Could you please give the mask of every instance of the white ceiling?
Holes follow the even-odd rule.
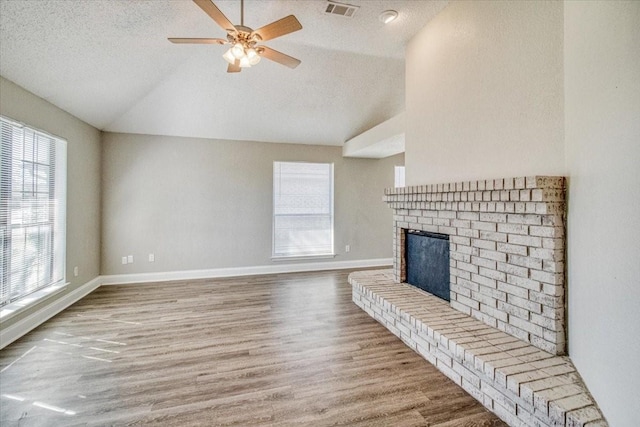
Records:
[[[446,5],[447,1],[415,0],[349,0],[343,2],[361,6],[353,18],[324,14],[327,2],[323,0],[245,0],[245,25],[256,28],[293,13],[303,25],[303,30],[264,43],[275,49],[300,59],[302,64],[293,70],[267,60],[238,74],[226,74],[226,63],[221,56],[227,47],[216,45],[173,45],[166,37],[224,37],[225,33],[193,2],[186,0],[0,0],[0,75],[12,81],[96,127],[105,131],[228,139],[337,145],[404,111],[404,47],[410,38]],[[239,24],[240,0],[217,0],[216,4],[232,22]],[[377,16],[386,9],[397,9],[400,18],[384,26]]]

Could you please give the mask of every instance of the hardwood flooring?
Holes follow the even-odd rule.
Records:
[[[0,352],[0,419],[2,426],[202,425],[211,426],[334,426],[504,426],[495,416],[351,302],[351,288],[346,281],[348,271],[332,271],[179,282],[102,287]]]

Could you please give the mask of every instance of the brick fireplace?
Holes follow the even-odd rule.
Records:
[[[356,272],[349,275],[354,303],[494,413],[511,426],[580,426],[607,427],[607,423],[570,359],[566,357],[564,284],[565,216],[565,178],[534,176],[386,189],[384,199],[393,210],[394,269]],[[417,233],[433,233],[449,236],[449,301],[406,283],[407,275],[406,238]]]
[[[394,277],[396,282],[406,282],[405,238],[408,229],[449,235],[450,244],[450,301],[451,307],[548,352],[559,355],[565,353],[564,256],[565,204],[564,177],[534,176],[406,187],[385,190],[384,201],[394,210]]]

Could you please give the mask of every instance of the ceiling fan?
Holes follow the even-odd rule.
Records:
[[[302,26],[295,16],[291,15],[254,30],[244,25],[244,0],[241,0],[241,25],[233,25],[211,0],[193,0],[199,7],[227,32],[227,38],[167,38],[170,42],[180,44],[231,44],[230,49],[222,56],[229,64],[226,72],[232,73],[240,72],[242,68],[248,68],[258,63],[263,57],[291,68],[296,68],[302,61],[258,43],[269,40],[300,30]]]

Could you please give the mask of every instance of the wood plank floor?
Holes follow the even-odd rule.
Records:
[[[333,271],[180,282],[102,287],[5,349],[0,353],[0,419],[2,426],[102,425],[313,426],[347,425],[364,426],[503,426],[501,421],[351,302],[351,289],[346,280],[348,271]]]

